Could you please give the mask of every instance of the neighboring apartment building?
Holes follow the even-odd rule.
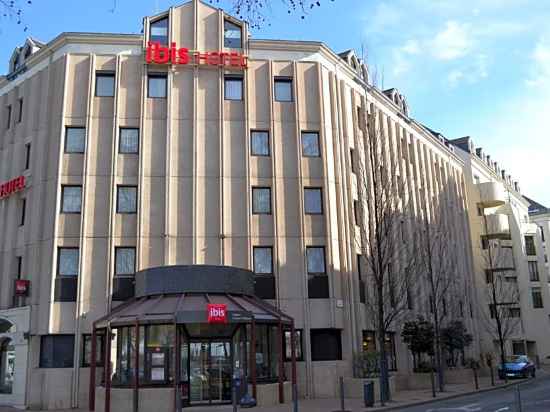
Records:
[[[535,201],[527,197],[524,198],[529,202],[529,212],[530,220],[538,225],[542,242],[543,252],[543,256],[548,277],[548,285],[550,288],[550,277],[549,248],[547,240],[550,235],[550,209]],[[550,325],[550,316],[549,318],[549,327]]]
[[[382,92],[367,84],[367,68],[349,51],[338,56],[321,42],[250,40],[246,24],[202,2],[193,1],[144,20],[144,35],[64,33],[44,45],[31,39],[14,53],[8,75],[0,80],[0,182],[5,183],[0,198],[0,316],[2,365],[0,403],[43,408],[85,407],[88,402],[92,324],[134,295],[134,271],[158,266],[211,264],[248,268],[256,273],[256,294],[293,318],[298,334],[298,388],[302,397],[334,397],[339,376],[353,377],[353,355],[374,343],[374,327],[364,304],[365,273],[358,268],[357,219],[353,211],[358,195],[354,161],[365,163],[362,149],[368,122],[375,118],[383,125],[388,170],[409,198],[419,219],[444,211],[446,222],[454,228],[448,239],[454,245],[469,245],[465,190],[471,190],[470,169],[463,175],[464,162],[473,163],[469,156],[458,157],[455,148],[411,119],[404,100],[394,89]],[[456,272],[465,292],[463,316],[473,334],[472,263],[470,247],[453,247]],[[413,364],[396,327],[387,339],[391,370],[408,374]],[[271,367],[270,336],[256,337],[266,349],[256,348],[256,362],[266,362],[258,379],[267,384],[277,379],[278,369]],[[158,48],[147,51],[149,41],[176,45],[169,53]],[[113,368],[120,372],[122,355],[116,344]],[[155,386],[171,388],[172,383],[157,373]],[[191,402],[205,395],[191,392]]]
[[[480,304],[478,308],[479,329],[482,333],[482,350],[499,354],[495,324],[496,310],[502,318],[507,344],[507,354],[527,354],[534,360],[550,363],[550,297],[547,285],[548,275],[540,229],[528,213],[530,203],[522,196],[518,182],[512,180],[511,176],[481,148],[475,148],[470,136],[450,141],[458,148],[457,152],[464,160],[469,215],[476,275],[476,288]],[[492,285],[494,285],[496,299],[492,297]],[[496,302],[497,308],[491,307]]]

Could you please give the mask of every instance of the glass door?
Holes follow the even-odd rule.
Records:
[[[209,403],[210,399],[209,393],[208,358],[209,346],[208,342],[191,342],[190,347],[190,403]]]
[[[214,402],[221,403],[231,401],[231,377],[232,373],[231,350],[231,346],[230,342],[214,342],[216,341],[210,343],[210,391],[211,401]]]

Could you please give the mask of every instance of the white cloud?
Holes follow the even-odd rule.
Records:
[[[455,21],[447,21],[445,27],[445,28],[436,34],[435,37],[431,43],[432,53],[435,58],[441,60],[452,60],[466,56],[472,47],[473,40],[471,31],[469,25],[464,23],[460,23]]]
[[[418,41],[414,39],[413,39],[406,41],[405,45],[402,46],[401,50],[406,53],[409,54],[418,54],[420,51],[420,46]]]
[[[531,59],[533,63],[532,71],[530,76],[527,80],[528,86],[546,87],[550,88],[550,39],[542,38],[537,43],[531,56]]]

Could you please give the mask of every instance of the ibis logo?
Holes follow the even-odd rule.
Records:
[[[208,323],[227,323],[227,310],[225,304],[207,304],[208,319]]]
[[[205,52],[195,51],[191,51],[187,48],[183,47],[177,47],[176,43],[172,42],[170,46],[164,46],[159,42],[148,42],[145,54],[145,59],[148,64],[163,64],[186,65],[204,65],[217,66],[231,68],[243,69],[247,68],[247,57],[241,53],[235,52],[211,51]]]

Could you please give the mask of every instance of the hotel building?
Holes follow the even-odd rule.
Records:
[[[0,182],[4,183],[0,203],[0,330],[1,346],[0,403],[32,408],[92,407],[113,410],[148,409],[161,399],[167,406],[227,402],[231,375],[242,369],[260,404],[290,400],[285,380],[296,379],[300,397],[336,397],[338,377],[354,378],[354,354],[374,346],[374,321],[368,314],[364,290],[369,288],[366,269],[359,267],[359,214],[366,201],[358,197],[358,165],[367,165],[363,148],[370,122],[381,124],[388,169],[418,219],[429,220],[443,211],[446,223],[455,229],[449,235],[458,280],[465,293],[460,316],[475,336],[472,263],[467,210],[470,170],[463,165],[471,159],[411,118],[404,98],[394,89],[381,91],[369,84],[367,67],[350,51],[338,55],[320,42],[251,39],[244,23],[207,4],[195,0],[143,20],[143,35],[63,33],[46,44],[30,39],[13,53],[8,74],[0,78]],[[391,373],[407,375],[413,363],[395,324],[386,338]],[[224,304],[223,326],[206,319],[209,304]],[[426,295],[419,289],[411,315],[429,312]],[[292,351],[291,327],[296,329],[296,351]],[[291,372],[293,353],[296,359],[296,374]]]

